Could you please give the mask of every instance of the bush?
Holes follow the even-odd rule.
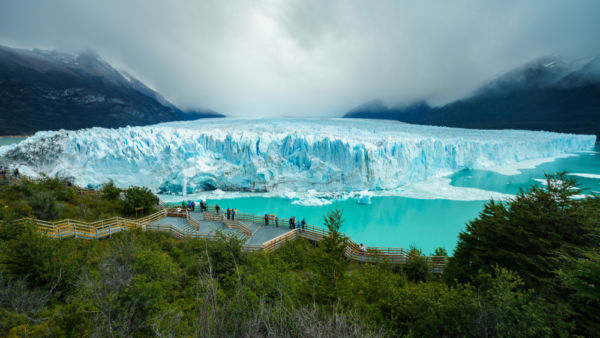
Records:
[[[122,202],[122,206],[123,212],[127,215],[135,215],[136,213],[135,208],[142,207],[145,214],[152,213],[155,209],[156,204],[157,206],[158,199],[151,191],[149,188],[145,187],[130,186],[125,192],[125,198]]]
[[[43,191],[34,193],[29,199],[29,204],[31,207],[36,218],[44,220],[53,220],[57,218],[61,213],[62,209],[56,200],[55,196],[52,193]]]
[[[112,180],[111,180],[106,183],[103,184],[101,188],[102,194],[102,198],[106,200],[113,201],[114,201],[118,200],[120,196],[121,190],[117,188]]]
[[[411,246],[406,263],[402,269],[408,280],[415,282],[421,282],[426,281],[430,279],[432,274],[426,257],[422,255],[421,251]]]

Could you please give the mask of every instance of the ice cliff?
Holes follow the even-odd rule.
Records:
[[[390,190],[464,169],[488,169],[534,159],[552,157],[593,148],[596,136],[513,130],[472,130],[412,125],[397,122],[342,119],[271,120],[265,119],[207,119],[190,122],[174,122],[144,127],[131,127],[116,129],[95,128],[72,131],[40,132],[17,145],[0,147],[0,164],[18,167],[24,174],[58,176],[72,179],[81,186],[97,185],[111,179],[119,186],[143,185],[165,193],[190,193],[208,190],[270,192],[337,192]]]

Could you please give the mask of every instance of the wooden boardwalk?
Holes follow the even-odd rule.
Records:
[[[276,250],[286,243],[299,238],[303,238],[317,242],[321,241],[330,232],[326,228],[307,224],[304,229],[292,229],[288,227],[289,219],[279,218],[276,227],[275,216],[271,214],[267,225],[264,217],[246,213],[236,213],[235,220],[226,219],[224,210],[219,214],[212,212],[214,206],[209,204],[206,212],[190,212],[172,203],[162,203],[157,213],[135,220],[119,217],[90,222],[68,219],[52,222],[28,218],[17,220],[22,223],[31,223],[37,226],[38,231],[46,235],[57,239],[72,238],[98,239],[109,238],[115,233],[132,229],[139,229],[150,231],[166,232],[177,238],[190,238],[210,240],[217,238],[217,232],[238,237],[244,240],[244,250],[249,252],[260,251],[270,252]],[[376,263],[405,264],[409,258],[409,252],[403,248],[385,247],[369,247],[366,252],[362,252],[358,244],[349,238],[345,254],[347,258],[355,261],[367,263]],[[428,263],[433,273],[441,273],[446,265],[447,256],[425,256]],[[13,175],[0,175],[0,184],[15,184],[19,182],[18,178]],[[98,190],[75,187],[79,194],[100,195]]]
[[[190,212],[181,208],[166,207],[156,213],[136,220],[118,217],[92,222],[85,222],[69,219],[51,222],[27,218],[18,221],[22,223],[34,223],[40,232],[48,236],[59,239],[70,238],[102,239],[111,237],[115,233],[132,229],[141,229],[147,231],[156,231],[168,233],[177,238],[216,239],[218,231],[238,237],[245,241],[244,250],[250,252],[259,251],[270,252],[279,248],[287,242],[302,238],[318,242],[328,235],[328,229],[307,224],[304,230],[296,228],[290,230],[287,225],[287,219],[278,227],[274,226],[273,222],[264,223],[264,217],[240,213],[239,218],[234,221],[228,220],[222,215],[211,212]],[[362,252],[358,244],[350,239],[346,251],[346,258],[356,261],[367,263],[375,263],[406,264],[410,254],[403,248],[381,247],[370,247],[366,252]],[[446,265],[446,256],[426,256],[427,261],[434,273],[441,273]]]

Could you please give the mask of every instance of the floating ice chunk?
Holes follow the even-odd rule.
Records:
[[[312,197],[306,197],[308,198],[304,198],[297,200],[293,201],[292,204],[306,206],[318,206],[329,205],[333,203],[331,199],[320,198]]]
[[[371,193],[367,191],[362,191],[364,192],[360,192],[357,197],[357,203],[366,205],[371,204],[371,201],[372,193]]]
[[[596,179],[600,179],[600,175],[596,174],[582,173],[569,173],[568,175],[572,176],[576,176],[585,178]]]

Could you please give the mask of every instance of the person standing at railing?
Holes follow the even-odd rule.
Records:
[[[304,217],[301,222],[301,230],[304,231],[305,229],[306,222]]]
[[[232,209],[232,215],[231,213],[232,220],[235,220],[235,216],[237,212],[237,209]]]
[[[219,215],[220,207],[217,205],[216,204],[214,208],[216,213],[218,215]]]
[[[227,220],[230,220],[231,218],[231,208],[228,208],[226,214]]]
[[[279,225],[279,220],[277,216],[275,216],[275,226],[278,227]]]
[[[264,219],[265,226],[268,226],[269,222],[269,218],[268,214],[265,214]]]
[[[360,251],[362,255],[363,253],[363,256],[366,252],[367,251],[365,246],[362,242],[360,245]]]

